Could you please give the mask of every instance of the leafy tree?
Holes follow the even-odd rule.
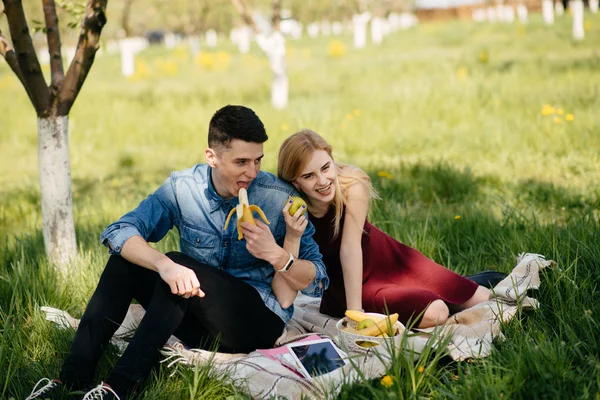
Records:
[[[43,30],[46,34],[50,59],[51,81],[49,87],[44,77],[34,46],[21,0],[2,0],[7,19],[12,43],[0,32],[0,52],[24,88],[37,114],[38,128],[38,157],[42,212],[43,233],[46,252],[50,260],[64,270],[68,262],[77,252],[72,203],[70,161],[68,147],[68,116],[72,106],[92,66],[96,52],[99,47],[99,40],[102,29],[106,23],[105,13],[107,0],[88,0],[85,7],[78,8],[78,3],[59,3],[67,7],[75,7],[67,10],[72,14],[80,13],[83,19],[75,55],[66,73],[64,71],[57,8],[54,0],[42,0],[44,21]]]

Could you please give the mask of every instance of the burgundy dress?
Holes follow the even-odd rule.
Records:
[[[399,313],[399,321],[406,324],[411,317],[415,319],[432,301],[440,299],[450,304],[460,304],[470,299],[478,288],[478,284],[465,278],[434,262],[418,251],[397,241],[366,221],[362,238],[363,269],[362,304],[366,312],[385,312],[386,305],[390,313]],[[335,215],[335,208],[331,206],[326,215],[319,219],[310,214],[310,219],[316,230],[314,237],[321,251],[330,281],[329,287],[324,293],[319,312],[336,317],[343,317],[346,307],[346,300],[340,256],[341,239],[343,230],[344,216],[341,221],[340,234],[333,240],[333,222]],[[415,324],[420,323],[420,317]]]

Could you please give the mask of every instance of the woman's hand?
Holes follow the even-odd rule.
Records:
[[[286,235],[293,239],[299,239],[302,235],[308,224],[308,220],[305,214],[306,209],[306,205],[302,205],[301,207],[297,209],[293,216],[289,214],[289,210],[293,202],[294,201],[290,198],[286,204],[282,211],[286,224]]]

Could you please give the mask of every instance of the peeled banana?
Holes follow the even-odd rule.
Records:
[[[247,222],[256,225],[252,212],[256,211],[266,224],[270,224],[270,223],[261,208],[256,205],[250,205],[248,200],[247,191],[245,188],[240,188],[238,193],[239,203],[236,208],[232,209],[228,215],[224,227],[225,231],[235,210],[238,219],[237,224],[238,240],[241,240],[243,237],[243,233],[241,227],[241,222]]]

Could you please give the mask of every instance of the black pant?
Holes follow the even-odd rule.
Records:
[[[132,339],[106,382],[121,396],[127,396],[133,388],[147,378],[153,367],[158,363],[160,355],[159,351],[173,333],[188,346],[210,349],[218,338],[218,352],[249,352],[259,348],[270,348],[282,333],[284,324],[280,317],[267,308],[259,294],[252,286],[233,276],[216,268],[202,264],[187,256],[177,252],[166,254],[175,262],[194,270],[205,294],[204,298],[195,297],[188,299],[172,294],[169,287],[160,277],[158,273],[131,263],[119,256],[111,256],[81,320],[68,356],[64,362],[60,377],[64,384],[74,389],[84,390],[93,383],[94,373],[102,352],[126,315],[132,299],[136,300],[145,308],[146,312]]]

